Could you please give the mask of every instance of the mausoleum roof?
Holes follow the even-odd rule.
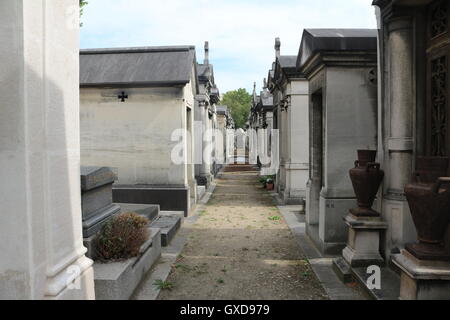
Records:
[[[297,68],[301,68],[309,59],[319,52],[356,51],[377,51],[377,29],[305,29],[303,33],[302,40],[297,61]]]
[[[219,114],[226,115],[228,112],[228,106],[217,106],[216,108],[216,112]]]
[[[193,66],[196,60],[194,46],[173,46],[169,47],[146,47],[124,48],[96,49],[80,50],[80,86],[85,87],[144,86],[161,86],[184,85],[191,80]]]
[[[288,56],[283,55],[279,57],[279,61],[281,68],[296,68],[297,57],[296,55]]]
[[[273,77],[274,80],[277,81],[281,78],[283,73],[289,78],[294,77],[303,77],[303,75],[298,71],[296,66],[297,64],[297,55],[291,55],[287,56],[285,55],[281,55],[277,60],[276,68]]]
[[[260,98],[261,96],[261,103],[263,107],[273,107],[273,95],[268,92],[262,92]]]
[[[212,74],[213,67],[211,66],[213,65],[197,64],[197,71],[199,79],[201,79],[205,81],[208,81]]]

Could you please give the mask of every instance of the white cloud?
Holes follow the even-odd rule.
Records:
[[[197,46],[198,60],[203,59],[203,44],[205,40],[210,40],[211,60],[215,67],[216,81],[223,92],[241,87],[252,88],[253,80],[261,85],[274,58],[274,37],[280,37],[282,42],[282,54],[297,54],[303,28],[363,28],[376,26],[374,10],[371,6],[371,0],[295,0],[280,1],[258,0],[141,0],[90,0],[83,19],[84,25],[82,29],[82,47],[111,47],[191,44]]]

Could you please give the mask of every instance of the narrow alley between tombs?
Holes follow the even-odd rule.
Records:
[[[216,181],[217,185],[211,198],[207,204],[198,214],[198,220],[192,225],[187,224],[184,228],[189,230],[188,240],[181,254],[173,265],[168,279],[164,282],[167,289],[160,291],[159,300],[212,299],[242,300],[253,299],[328,299],[327,295],[315,275],[274,203],[270,194],[258,184],[258,172],[250,165],[230,165],[224,169]]]

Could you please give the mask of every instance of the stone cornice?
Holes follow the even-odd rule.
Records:
[[[337,52],[319,52],[314,55],[309,59],[304,64],[301,68],[302,73],[306,75],[307,78],[311,78],[315,74],[325,67],[346,67],[350,68],[359,67],[377,67],[377,53],[374,51],[366,52],[368,51],[348,52],[343,52],[339,51]]]

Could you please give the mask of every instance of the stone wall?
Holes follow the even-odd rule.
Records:
[[[83,246],[80,189],[79,98],[79,0],[46,1],[42,0],[3,0],[0,4],[0,72],[2,103],[0,111],[0,202],[2,209],[0,216],[0,232],[2,239],[0,243],[0,299],[94,299],[92,260],[85,257],[86,250]]]
[[[172,149],[179,143],[171,140],[172,132],[177,129],[187,128],[186,103],[182,88],[137,88],[127,90],[129,99],[122,103],[117,97],[118,90],[112,89],[81,89],[81,157],[83,166],[105,166],[115,168],[118,178],[118,184],[137,184],[188,185],[188,175],[186,166],[172,163],[171,158]]]

